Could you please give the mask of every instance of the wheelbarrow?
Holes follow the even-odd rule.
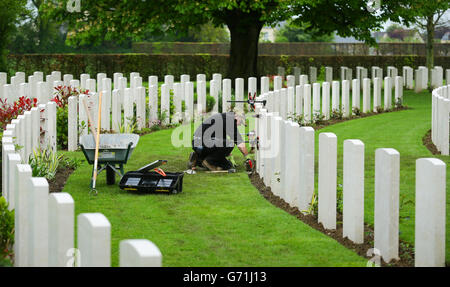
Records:
[[[135,134],[101,134],[100,139],[98,161],[98,175],[102,171],[106,169],[106,181],[109,186],[115,184],[115,175],[116,173],[122,178],[124,174],[124,164],[126,164],[139,140],[139,135]],[[89,164],[94,164],[95,152],[95,141],[94,136],[91,134],[81,136],[79,145],[85,156],[85,157]]]

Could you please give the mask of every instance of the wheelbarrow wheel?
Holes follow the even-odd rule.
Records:
[[[106,169],[106,180],[108,185],[114,185],[115,183],[115,171],[109,166],[107,166]]]

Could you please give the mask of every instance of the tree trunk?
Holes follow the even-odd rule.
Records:
[[[433,20],[433,15],[427,17],[427,25],[426,23],[427,31],[426,54],[426,65],[428,69],[428,79],[431,83],[431,74],[432,76],[431,70],[434,66],[434,30],[435,26]],[[430,92],[432,88],[430,84],[429,87],[428,85]]]
[[[259,35],[264,23],[260,21],[260,13],[243,13],[240,11],[231,11],[230,16],[228,17],[227,25],[230,31],[231,37],[229,61],[228,73],[227,77],[231,79],[239,78],[258,77],[257,70],[258,47]]]

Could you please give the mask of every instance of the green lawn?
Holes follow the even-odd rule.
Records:
[[[183,193],[171,196],[163,195],[137,195],[122,191],[116,186],[106,186],[105,175],[101,175],[98,184],[99,196],[88,196],[91,171],[91,167],[84,162],[70,177],[64,190],[72,195],[75,201],[76,214],[87,212],[102,212],[110,220],[112,227],[112,262],[115,267],[118,263],[118,245],[121,240],[133,238],[146,238],[154,242],[163,253],[163,266],[365,266],[366,260],[324,235],[267,202],[251,184],[245,172],[241,168],[238,173],[229,175],[211,174],[185,175]],[[128,170],[136,169],[156,159],[166,159],[170,161],[164,169],[170,171],[182,171],[185,167],[190,148],[174,148],[170,143],[171,130],[164,130],[141,137],[139,144],[126,168]],[[82,153],[69,153],[78,157],[82,157]],[[239,164],[243,161],[243,157],[236,157]]]
[[[103,212],[112,224],[112,262],[115,267],[118,263],[118,246],[121,239],[146,238],[152,241],[162,250],[164,266],[365,266],[366,260],[345,248],[332,239],[318,232],[267,202],[250,183],[246,174],[241,168],[238,173],[226,175],[198,174],[185,176],[183,193],[174,196],[160,195],[137,195],[122,191],[116,186],[106,186],[104,174],[100,175],[98,184],[99,196],[88,196],[91,171],[91,166],[84,162],[70,177],[64,190],[74,197],[77,214],[85,212]],[[406,111],[387,113],[333,125],[316,132],[316,137],[321,132],[334,132],[338,137],[338,182],[342,184],[342,144],[344,139],[353,138],[362,140],[365,144],[365,176],[365,221],[373,224],[374,156],[376,147],[389,147],[397,149],[401,156],[401,205],[400,238],[414,244],[414,227],[415,159],[422,157],[432,157],[431,153],[422,145],[422,137],[430,127],[431,107],[431,95],[427,92],[416,94],[405,90],[405,102],[411,109]],[[156,159],[166,159],[170,162],[164,169],[171,171],[183,171],[191,148],[175,148],[170,144],[171,130],[162,130],[142,137],[130,161],[126,166],[126,170],[134,170]],[[67,155],[83,158],[81,151]],[[242,158],[235,149],[237,162],[241,164]],[[450,248],[447,238],[447,259]],[[441,156],[447,164],[449,160]]]
[[[375,148],[395,148],[400,154],[400,197],[402,202],[400,206],[400,238],[414,245],[415,173],[415,162],[418,158],[429,157],[436,157],[442,159],[447,165],[447,179],[450,179],[450,158],[446,156],[433,156],[422,143],[422,138],[431,127],[431,93],[425,91],[418,94],[411,91],[404,91],[404,103],[409,106],[410,110],[386,113],[370,117],[349,121],[326,127],[316,132],[316,168],[317,166],[318,144],[318,135],[322,132],[334,132],[338,138],[338,183],[342,184],[342,178],[343,140],[348,139],[361,139],[365,145],[365,222],[373,224],[374,218],[374,180]],[[446,237],[446,261],[450,262],[450,236]],[[447,198],[450,198],[450,180],[447,180]],[[450,213],[447,211],[447,235],[448,231]],[[449,200],[447,200],[447,210],[450,209]]]

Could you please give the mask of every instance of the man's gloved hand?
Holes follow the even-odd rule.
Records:
[[[236,163],[233,156],[231,154],[228,158],[229,162],[230,161],[234,168],[235,166],[236,168]]]

